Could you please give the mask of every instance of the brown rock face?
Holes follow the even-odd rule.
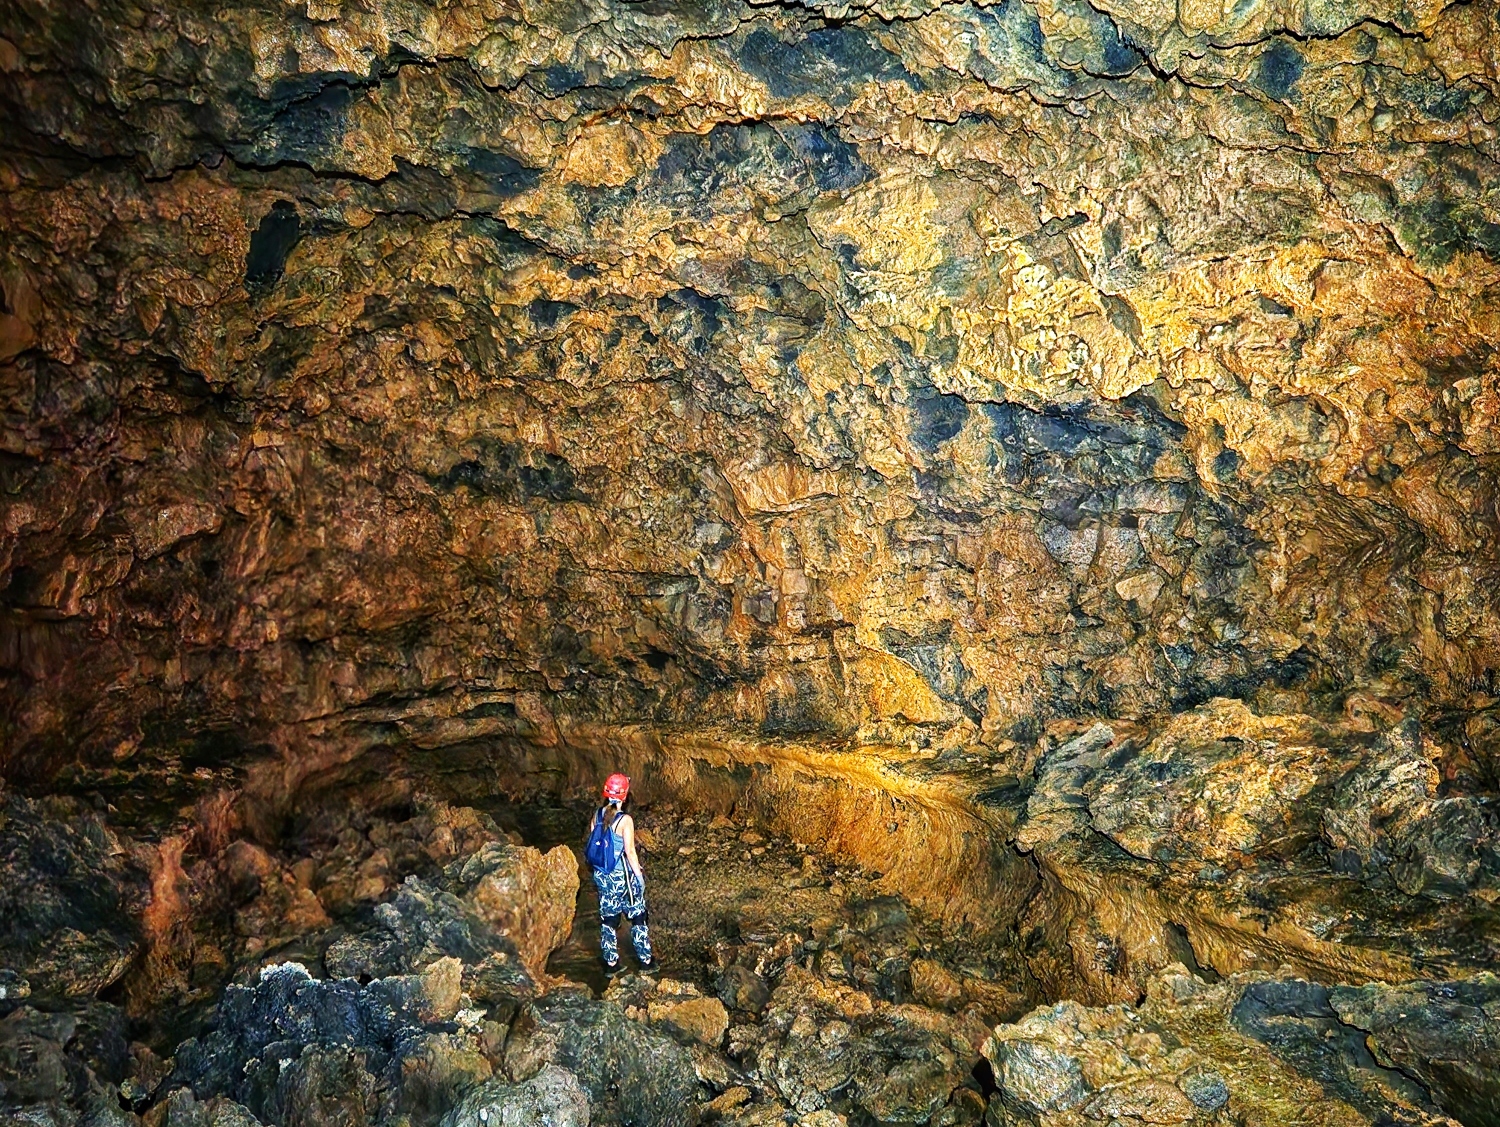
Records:
[[[710,998],[696,998],[684,1001],[652,1003],[648,1009],[648,1015],[652,1022],[660,1024],[677,1038],[717,1049],[723,1042],[728,1026],[728,1016],[724,1006],[719,1000]]]
[[[1457,1121],[1433,1112],[1422,1093],[1402,1073],[1384,1070],[1365,1053],[1358,1031],[1337,1023],[1327,991],[1306,982],[1275,982],[1244,976],[1208,987],[1177,965],[1154,978],[1141,1005],[1090,1010],[1070,1002],[1035,1011],[1016,1024],[998,1027],[984,1047],[1002,1091],[990,1108],[992,1120],[1007,1127],[1073,1127],[1108,1120],[1154,1124],[1216,1122],[1313,1127],[1386,1121],[1449,1127]],[[1314,1037],[1323,1041],[1324,1064],[1312,1084],[1297,1066]]]
[[[566,940],[571,931],[579,885],[578,863],[570,849],[560,845],[544,855],[533,848],[493,843],[451,867],[450,872],[476,914],[500,934],[512,939],[524,964],[534,977],[542,977],[548,956]]]
[[[0,866],[46,894],[0,892],[0,1008],[94,998],[118,982],[137,1021],[164,999],[206,1006],[241,960],[377,912],[385,938],[344,936],[334,962],[360,986],[437,966],[422,929],[444,920],[515,945],[464,961],[458,993],[528,1013],[536,1068],[566,1065],[626,1018],[531,994],[572,925],[579,885],[573,857],[505,843],[473,807],[502,794],[572,796],[625,769],[638,802],[725,816],[693,843],[749,864],[786,841],[819,858],[776,876],[788,892],[846,893],[847,865],[869,879],[868,925],[897,948],[907,905],[959,942],[1001,945],[1025,971],[1000,984],[929,949],[874,955],[889,991],[947,1015],[841,1015],[810,983],[844,965],[820,934],[789,971],[817,1005],[740,961],[723,994],[736,1014],[774,1014],[775,1100],[801,1114],[974,1127],[961,1014],[1066,998],[1073,1007],[995,1041],[996,1123],[1187,1122],[1219,1112],[1215,1085],[1145,1041],[1094,1069],[1094,1047],[1176,990],[1157,1024],[1212,1041],[1256,982],[1378,991],[1317,1002],[1316,1022],[1365,1022],[1382,1069],[1425,1078],[1426,1095],[1376,1071],[1339,1097],[1367,1121],[1473,1121],[1491,1095],[1431,1029],[1394,1033],[1379,981],[1441,997],[1500,956],[1500,4],[1054,0],[545,0],[524,4],[367,0],[0,3],[0,780]],[[272,1107],[319,1115],[321,1092],[376,1081],[341,1045],[306,1060]],[[571,1123],[579,1088],[550,1075],[498,1077],[463,1113],[549,1105]],[[714,1011],[669,1054],[734,1092]],[[411,1073],[462,1076],[495,1032],[473,1024]],[[79,1034],[26,1014],[6,1035],[78,1054]],[[319,823],[318,797],[332,792],[397,815]],[[184,1122],[231,1114],[205,1089],[174,1104]],[[641,1105],[676,1107],[699,1081],[676,1076]],[[1251,1053],[1264,1084],[1305,1066]],[[771,1115],[759,1090],[715,1114]],[[908,1033],[924,1055],[891,1079]],[[1162,985],[1182,965],[1210,992]],[[429,791],[456,804],[406,809]]]

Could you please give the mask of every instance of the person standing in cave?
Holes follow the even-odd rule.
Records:
[[[655,967],[647,923],[644,875],[636,852],[633,818],[622,810],[629,795],[630,778],[615,772],[606,781],[603,788],[604,804],[596,811],[589,827],[586,854],[593,870],[593,877],[599,896],[601,928],[601,952],[607,974],[618,971],[620,961],[617,930],[622,916],[629,921],[631,941],[642,969],[649,970]]]

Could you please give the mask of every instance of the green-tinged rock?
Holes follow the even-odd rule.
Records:
[[[517,1020],[506,1049],[505,1069],[517,1082],[534,1078],[549,1064],[573,1074],[586,1092],[594,1120],[616,1119],[628,1127],[689,1127],[697,1121],[700,1093],[691,1054],[664,1034],[629,1021],[618,1004],[597,1001],[575,991],[548,993],[529,1005]]]
[[[442,1127],[589,1127],[590,1113],[588,1098],[574,1075],[551,1064],[545,1065],[528,1080],[513,1085],[494,1079],[470,1090],[461,1101],[442,1121]]]
[[[1015,1023],[996,1027],[983,1049],[993,1068],[997,1090],[986,1113],[994,1127],[1078,1127],[1103,1121],[1167,1124],[1226,1120],[1269,1127],[1329,1127],[1399,1123],[1432,1127],[1455,1127],[1456,1121],[1432,1104],[1426,1091],[1400,1072],[1371,1060],[1360,1031],[1343,1022],[1330,1003],[1336,992],[1304,981],[1241,974],[1210,985],[1175,965],[1151,978],[1142,1004],[1089,1008],[1070,1001],[1040,1008]],[[1461,992],[1465,984],[1444,984]]]
[[[1500,1122],[1500,979],[1491,973],[1460,982],[1417,982],[1399,985],[1376,984],[1330,988],[1328,1001],[1343,1023],[1364,1033],[1367,1046],[1382,1066],[1400,1071],[1424,1086],[1438,1105],[1468,1127],[1493,1127]]]

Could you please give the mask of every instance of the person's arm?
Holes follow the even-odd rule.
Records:
[[[628,815],[621,815],[621,832],[624,845],[624,851],[629,861],[631,869],[643,883],[644,877],[636,851],[633,819]]]

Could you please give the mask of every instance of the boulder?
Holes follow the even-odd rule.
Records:
[[[1169,863],[1179,861],[1233,863],[1243,856],[1272,853],[1310,813],[1302,809],[1309,794],[1329,775],[1341,769],[1338,759],[1283,721],[1278,731],[1269,731],[1276,722],[1263,719],[1252,737],[1252,716],[1240,702],[1214,701],[1197,715],[1182,718],[1143,750],[1090,779],[1084,786],[1091,825],[1136,858]],[[1316,830],[1311,825],[1303,832],[1310,837]]]
[[[31,800],[5,790],[0,783],[0,970],[7,995],[18,996],[23,983],[34,1003],[89,999],[121,977],[139,950],[139,930],[129,909],[146,898],[144,875],[127,865],[124,846],[95,813],[69,798]]]
[[[495,1078],[470,1090],[461,1101],[442,1121],[441,1127],[590,1127],[589,1099],[574,1074],[548,1063],[527,1081],[511,1084]]]
[[[246,1071],[258,1081],[262,1089],[251,1099],[262,1116],[279,1127],[360,1127],[383,1120],[377,1073],[383,1070],[381,1057],[369,1048],[334,1044],[303,1045],[297,1054],[248,1063]]]
[[[905,903],[900,897],[887,895],[864,901],[853,906],[853,927],[859,934],[880,938],[903,937],[912,924]]]
[[[71,1094],[72,1088],[64,1046],[73,1038],[77,1022],[68,1014],[45,1014],[23,1005],[0,1022],[0,1106],[36,1104],[62,1100]]]
[[[461,987],[475,1002],[487,1004],[495,1021],[508,1022],[518,1008],[536,994],[537,987],[512,940],[496,931],[467,901],[414,877],[408,877],[392,900],[375,907],[373,928],[336,940],[324,954],[324,964],[330,975],[346,978],[370,978],[418,973],[442,958],[455,958],[461,962]]]
[[[646,1023],[664,1032],[690,1051],[697,1080],[710,1092],[718,1093],[736,1084],[741,1077],[720,1051],[729,1023],[729,1013],[718,999],[704,996],[695,984],[670,978],[627,974],[616,978],[604,994],[604,1000],[619,1005],[628,1019]]]
[[[1461,982],[1417,982],[1400,985],[1373,984],[1357,987],[1335,987],[1328,991],[1329,1003],[1341,1022],[1365,1033],[1365,1042],[1380,1064],[1414,1078],[1427,1089],[1440,1107],[1470,1127],[1500,1127],[1500,977],[1489,973]]]
[[[570,936],[580,883],[577,857],[566,846],[557,846],[545,855],[533,848],[492,841],[471,855],[450,865],[444,872],[449,888],[460,894],[475,913],[499,934],[511,939],[532,977],[541,978],[548,958]]]
[[[436,959],[418,974],[392,976],[362,984],[356,979],[316,980],[295,962],[263,969],[253,986],[229,986],[220,1005],[215,1029],[203,1038],[187,1041],[178,1048],[174,1080],[191,1086],[198,1100],[223,1095],[247,1106],[253,1114],[284,1127],[310,1127],[325,1123],[376,1123],[404,1114],[413,1122],[434,1122],[453,1107],[462,1092],[492,1075],[488,1040],[475,1013],[459,1014],[461,966],[452,956]]]
[[[722,1043],[728,1027],[728,1014],[722,1002],[714,998],[691,998],[683,1001],[652,1002],[648,1008],[648,1020],[664,1029],[678,1041],[685,1044],[697,1043],[710,1048],[718,1048]]]
[[[145,1117],[145,1127],[261,1127],[261,1123],[246,1107],[219,1096],[202,1102],[197,1100],[191,1088],[183,1087],[174,1091]]]
[[[91,1127],[127,1127],[135,1122],[135,1116],[124,1110],[114,1081],[119,1079],[123,1018],[113,1006],[95,1003],[78,1012],[42,1012],[26,1004],[14,1008],[0,1022],[0,1124],[71,1124],[82,1122]]]
[[[276,860],[263,848],[247,840],[237,839],[229,844],[219,855],[217,860],[230,896],[237,905],[246,902],[260,894],[266,882],[279,874],[280,867]]]
[[[696,1122],[701,1095],[691,1054],[665,1034],[629,1020],[621,1006],[574,991],[554,991],[535,1000],[518,1017],[506,1049],[505,1070],[515,1080],[529,1079],[550,1063],[574,1074],[587,1093],[594,1120],[616,1120],[626,1127],[689,1127]]]
[[[1328,989],[1300,981],[1249,973],[1209,985],[1175,965],[1151,978],[1144,1003],[1092,1008],[1070,1001],[1038,1008],[1015,1023],[997,1026],[983,1047],[997,1087],[986,1114],[993,1127],[1086,1127],[1097,1123],[1166,1124],[1212,1121],[1227,1108],[1234,1122],[1282,1127],[1402,1123],[1411,1127],[1458,1127],[1429,1104],[1424,1091],[1405,1077],[1371,1062],[1359,1031],[1342,1024],[1330,1006]]]
[[[979,1058],[963,1028],[951,1017],[915,1006],[880,1003],[861,991],[824,979],[795,965],[786,970],[763,1019],[764,1039],[755,1056],[759,1077],[797,1112],[805,1116],[847,1099],[877,1122],[889,1124],[926,1123],[946,1105]]]
[[[1079,777],[1079,794],[1086,800],[1090,826],[1136,858],[1173,865],[1207,865],[1228,870],[1271,863],[1323,868],[1325,854],[1336,870],[1377,888],[1394,888],[1404,895],[1451,899],[1477,888],[1500,889],[1500,822],[1486,799],[1475,795],[1443,793],[1443,750],[1410,718],[1380,735],[1372,748],[1322,729],[1306,717],[1257,716],[1239,701],[1218,700],[1177,718],[1137,755],[1122,749],[1105,772],[1102,761]],[[1051,767],[1043,774],[1050,782],[1058,773]],[[1321,839],[1322,851],[1308,848]]]
[[[396,1111],[407,1116],[414,1122],[430,1123],[451,1109],[459,1095],[488,1080],[494,1072],[492,1061],[493,1046],[485,1038],[467,1033],[456,1035],[447,1028],[408,1036],[400,1042],[397,1053],[400,1095],[396,1103]]]
[[[771,991],[765,980],[751,968],[736,963],[727,967],[720,977],[717,993],[724,1005],[730,1009],[758,1014],[767,1004],[771,996]]]

